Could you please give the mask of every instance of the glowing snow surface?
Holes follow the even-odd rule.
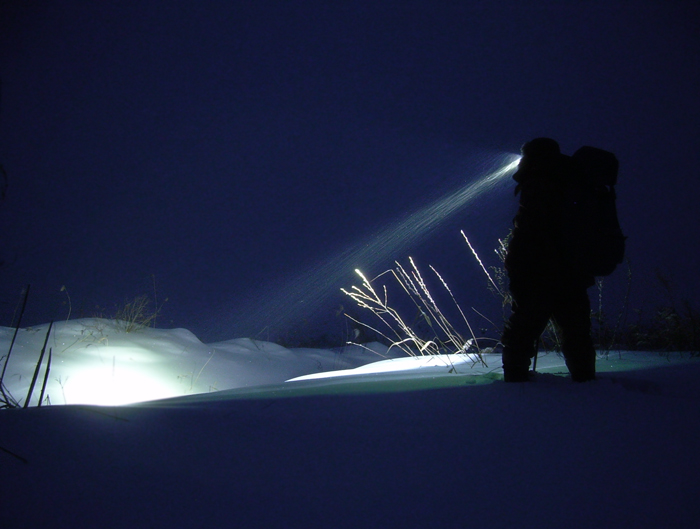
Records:
[[[238,388],[274,384],[306,374],[352,368],[381,359],[379,355],[358,347],[348,348],[341,353],[328,350],[306,349],[290,350],[273,343],[243,338],[208,344],[202,343],[194,334],[184,329],[165,330],[149,328],[126,332],[124,326],[113,320],[88,318],[54,324],[30,404],[37,405],[50,349],[52,356],[44,403],[116,405]],[[20,330],[12,350],[3,382],[7,390],[23,405],[49,326],[41,325]],[[0,351],[8,351],[14,329],[0,327]],[[371,347],[378,353],[386,355],[386,347],[376,344]]]
[[[165,330],[149,328],[128,332],[117,321],[101,319],[79,319],[55,324],[47,344],[47,349],[30,402],[33,407],[38,404],[50,348],[52,357],[43,404],[83,404],[116,405],[204,394],[211,394],[225,390],[238,390],[238,396],[257,392],[262,388],[306,388],[341,383],[349,392],[359,384],[420,379],[430,384],[463,383],[479,380],[491,381],[493,377],[483,376],[501,372],[499,354],[484,354],[481,361],[474,355],[457,354],[435,356],[397,357],[402,353],[396,348],[390,350],[378,343],[368,345],[371,351],[359,346],[347,347],[341,351],[318,349],[288,349],[276,344],[244,338],[205,344],[185,328]],[[20,329],[9,360],[4,380],[4,387],[20,404],[24,404],[49,325],[35,327]],[[667,361],[655,353],[611,353],[608,358],[598,359],[598,371],[616,371],[654,366]],[[564,362],[560,355],[549,354],[538,357],[538,371],[567,374]],[[14,329],[0,328],[0,350],[8,351]],[[231,392],[223,392],[221,398],[229,397]]]
[[[497,355],[483,355],[485,363],[481,363],[476,355],[456,354],[449,355],[430,355],[391,359],[379,361],[352,369],[306,375],[289,380],[294,381],[339,377],[351,377],[378,374],[396,373],[402,376],[429,376],[445,374],[464,374],[479,375],[494,371],[494,366],[498,366]]]

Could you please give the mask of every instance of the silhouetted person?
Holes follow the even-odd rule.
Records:
[[[571,180],[571,158],[561,154],[558,143],[550,138],[537,138],[522,146],[522,157],[517,171],[513,177],[517,183],[516,194],[520,193],[520,203],[505,261],[513,303],[511,316],[505,326],[502,338],[504,378],[506,382],[527,382],[531,360],[537,352],[537,343],[551,318],[560,332],[562,352],[574,382],[595,379],[595,351],[591,336],[590,303],[586,289],[594,284],[594,277],[578,271],[567,255],[564,239],[563,223],[568,187]]]

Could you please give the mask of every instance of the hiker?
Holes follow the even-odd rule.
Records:
[[[568,251],[564,223],[570,204],[568,200],[573,170],[573,158],[561,154],[558,142],[548,138],[536,138],[522,146],[522,157],[513,178],[517,184],[515,193],[520,195],[520,202],[506,256],[505,265],[509,277],[512,302],[512,313],[504,328],[502,337],[504,380],[508,382],[523,382],[528,380],[531,360],[536,355],[539,338],[551,318],[560,332],[562,352],[573,381],[581,382],[593,380],[595,376],[595,351],[591,335],[590,303],[587,291],[594,283],[594,276],[576,266]]]

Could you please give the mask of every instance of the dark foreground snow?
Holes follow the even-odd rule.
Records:
[[[58,406],[0,411],[0,446],[8,452],[0,452],[0,527],[7,529],[55,527],[144,528],[254,527],[258,528],[460,527],[501,528],[697,527],[700,516],[700,361],[646,355],[643,369],[620,364],[620,369],[601,373],[597,381],[576,386],[564,376],[541,373],[533,384],[508,385],[485,374],[480,383],[404,392],[396,379],[391,386],[376,380],[363,384],[342,383],[324,388],[322,381],[299,382],[301,391],[282,384],[247,394],[220,392],[203,400],[191,397],[123,407]]]

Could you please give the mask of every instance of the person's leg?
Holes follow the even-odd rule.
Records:
[[[590,301],[586,289],[578,286],[568,286],[564,285],[559,291],[553,314],[553,318],[561,331],[562,349],[572,380],[581,382],[595,379],[595,370],[596,354],[591,334]]]
[[[512,313],[508,321],[505,325],[501,341],[503,345],[503,352],[502,357],[505,382],[516,382],[527,381],[531,359],[536,355],[537,341],[544,330],[550,317],[552,309],[552,300],[547,288],[543,285],[535,285],[534,281],[528,282],[511,282],[511,293],[513,300]]]

